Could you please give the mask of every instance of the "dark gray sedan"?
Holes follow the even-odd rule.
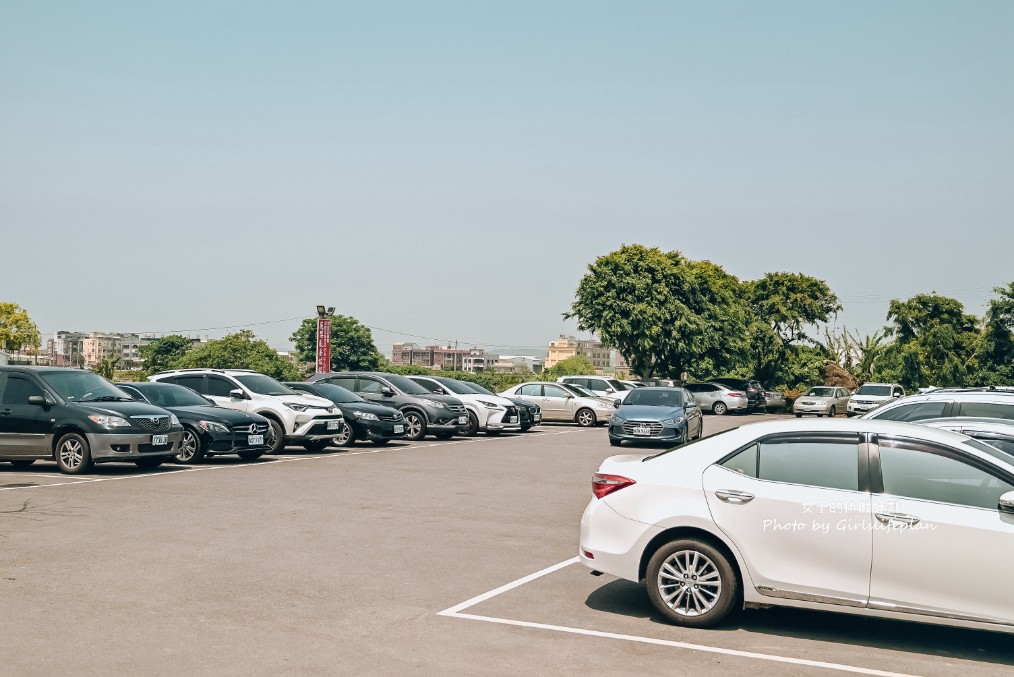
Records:
[[[703,436],[703,418],[700,407],[685,389],[676,387],[646,387],[634,389],[618,407],[609,423],[608,430],[610,445],[619,446],[623,441],[683,443]]]

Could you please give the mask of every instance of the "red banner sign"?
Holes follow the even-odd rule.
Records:
[[[319,318],[317,325],[317,346],[316,373],[330,373],[331,323],[331,319]]]

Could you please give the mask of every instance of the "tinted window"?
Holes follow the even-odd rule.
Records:
[[[544,386],[544,396],[549,397],[566,398],[570,393],[566,390],[555,385],[547,385]]]
[[[144,402],[146,400],[142,393],[132,386],[122,385],[118,385],[119,388],[125,392],[131,397],[136,400]]]
[[[586,387],[593,390],[598,391],[604,391],[608,390],[610,386],[603,380],[599,379],[586,379]]]
[[[960,415],[966,417],[991,418],[1014,419],[1014,404],[1010,405],[998,403],[966,402],[960,403]]]
[[[918,446],[908,442],[881,438],[880,443],[880,459],[885,493],[898,496],[987,509],[996,509],[1000,495],[1013,490],[1014,486],[964,462],[938,453],[931,453],[932,448]]]
[[[455,394],[476,394],[469,384],[448,378],[436,378],[436,380],[448,390]]]
[[[91,401],[114,401],[118,399],[132,399],[124,392],[100,376],[90,371],[78,370],[44,372],[39,374],[44,382],[66,400],[82,402]]]
[[[337,377],[329,378],[326,382],[343,388],[353,392],[357,392],[356,377]]]
[[[39,386],[27,378],[15,375],[9,375],[2,399],[0,403],[7,405],[27,405],[29,396],[43,396],[43,392]]]
[[[160,383],[141,386],[137,388],[147,400],[156,405],[165,407],[186,406],[211,406],[210,402],[190,389],[177,385]],[[123,388],[129,392],[129,387]]]
[[[444,394],[441,386],[436,383],[426,380],[419,380],[411,379],[416,383],[423,387],[431,393],[438,394]]]
[[[858,491],[859,457],[858,439],[836,440],[825,438],[786,438],[782,439],[765,440],[745,450],[722,464],[726,467],[759,479],[825,488]]]
[[[518,395],[523,396],[535,396],[537,397],[542,395],[542,384],[527,384],[522,386],[517,392]]]
[[[343,403],[364,402],[363,398],[360,397],[346,388],[330,383],[317,383],[312,387],[323,396],[337,403]],[[296,391],[307,392],[315,395],[309,388],[305,390],[300,387],[295,387]]]
[[[380,394],[383,387],[384,387],[380,381],[370,378],[360,377],[358,384],[359,392],[363,393]]]
[[[230,397],[230,391],[238,388],[230,381],[216,376],[208,376],[206,386],[207,390],[206,394],[212,396],[224,397],[226,398]]]
[[[396,388],[407,394],[417,394],[421,395],[430,394],[427,390],[404,376],[393,374],[385,374],[385,378]]]
[[[943,417],[945,409],[949,403],[942,401],[934,401],[909,404],[896,407],[879,414],[875,414],[872,418],[907,422]]]
[[[871,385],[863,385],[856,392],[857,395],[880,396],[886,397],[891,395],[891,386]]]
[[[162,380],[189,388],[197,392],[204,393],[205,389],[203,376],[180,376]]]
[[[667,407],[679,407],[683,405],[683,400],[682,391],[677,389],[666,390],[641,389],[630,392],[623,405],[633,405]]]

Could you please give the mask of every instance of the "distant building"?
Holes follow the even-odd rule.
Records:
[[[544,364],[545,369],[551,368],[556,364],[568,358],[580,355],[588,358],[592,363],[597,371],[605,372],[611,369],[611,357],[610,350],[604,347],[600,341],[593,339],[578,339],[573,336],[565,336],[561,335],[558,339],[550,342],[549,347],[549,353]]]
[[[421,347],[414,343],[398,343],[393,346],[392,351],[391,364],[401,366],[415,365],[437,370],[451,371],[464,369],[465,358],[469,356],[471,351],[467,349],[460,349],[442,346],[431,346]]]
[[[484,350],[478,349],[470,349],[463,359],[463,370],[467,372],[475,373],[487,371],[493,371],[492,366],[496,360],[496,356],[489,355]]]
[[[59,331],[47,342],[46,357],[48,362],[54,366],[72,366],[93,368],[106,358],[115,357],[118,361],[115,368],[123,370],[134,370],[143,368],[143,359],[140,354],[140,348],[153,339],[135,334],[100,332],[75,332]]]
[[[524,371],[531,371],[537,373],[541,373],[544,368],[544,359],[525,355],[519,356],[513,356],[505,355],[497,357],[493,365],[493,371],[501,373],[512,373]]]

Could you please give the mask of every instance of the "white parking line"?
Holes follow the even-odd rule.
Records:
[[[676,641],[533,622],[462,613],[466,609],[579,562],[579,557],[574,557],[518,579],[437,613],[439,616],[558,632],[662,646],[680,649],[727,655],[745,658],[882,677],[916,677],[908,674],[873,669],[856,666],[761,653]]]
[[[256,463],[221,465],[206,465],[187,467],[167,471],[107,477],[87,477],[61,482],[24,486],[0,487],[0,491],[9,491],[26,490],[96,483],[100,482],[165,477],[196,472],[231,469],[247,469],[268,467],[280,463],[307,461],[338,460],[353,456],[391,452],[397,452],[438,447],[459,445],[463,446],[487,442],[506,441],[517,439],[529,439],[547,436],[587,432],[591,429],[579,428],[560,431],[531,433],[509,437],[462,438],[431,443],[405,446],[387,446],[348,452],[337,452],[325,455],[278,458]],[[63,479],[69,476],[36,475],[29,473],[19,473],[17,477],[26,479],[32,477],[53,477]]]

